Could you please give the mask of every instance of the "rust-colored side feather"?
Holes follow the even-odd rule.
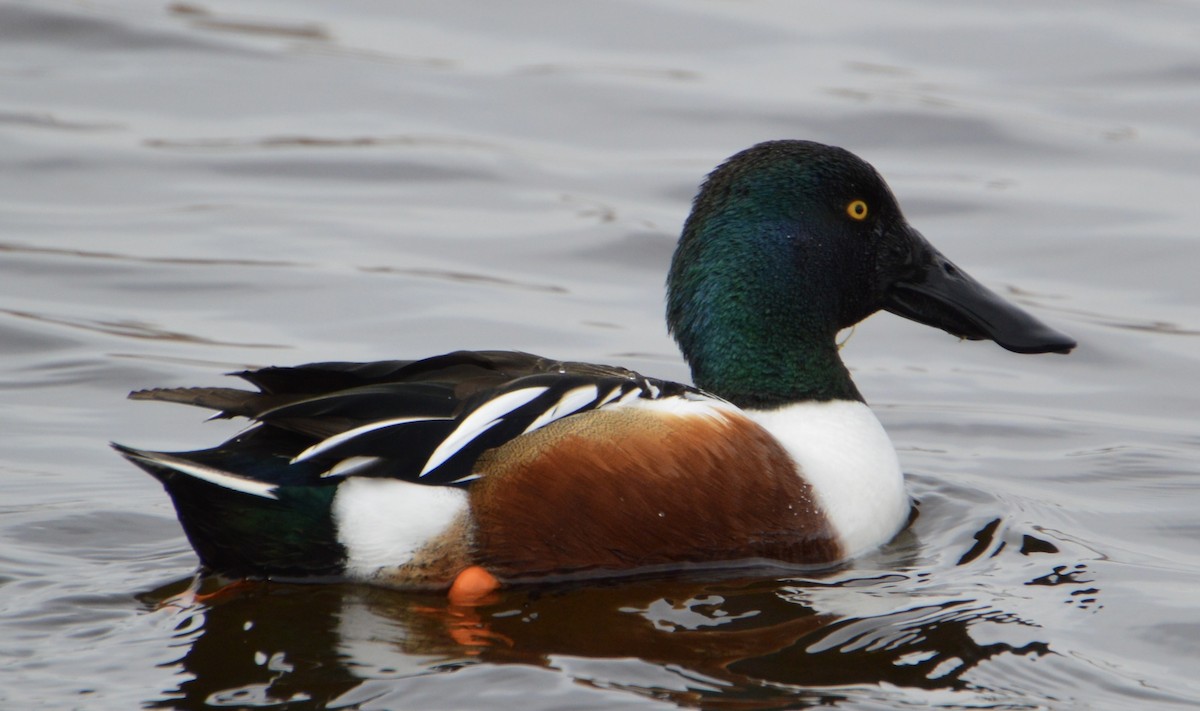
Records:
[[[471,489],[471,506],[476,525],[476,559],[502,578],[518,578],[591,569],[624,569],[684,562],[715,562],[759,557],[795,563],[831,563],[841,558],[840,546],[812,494],[781,445],[757,424],[736,413],[712,417],[624,409],[589,413],[563,420],[518,439],[482,458],[475,469],[484,475]]]

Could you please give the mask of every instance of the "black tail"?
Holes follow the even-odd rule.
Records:
[[[220,448],[200,452],[164,453],[141,450],[114,443],[116,451],[159,480],[170,496],[185,533],[206,569],[236,577],[281,578],[341,575],[346,552],[338,541],[330,510],[336,486],[294,486],[235,473]],[[286,466],[286,460],[276,460],[276,466]],[[287,477],[273,477],[277,482]]]

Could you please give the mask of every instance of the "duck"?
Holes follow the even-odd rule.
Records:
[[[906,220],[891,190],[873,166],[847,150],[802,139],[761,142],[728,158],[703,180],[675,248],[666,282],[666,322],[693,376],[691,384],[667,381],[615,366],[559,360],[516,351],[460,351],[413,360],[314,363],[234,373],[254,389],[220,387],[160,388],[132,392],[131,399],[188,404],[216,411],[215,418],[246,418],[250,428],[214,448],[166,453],[113,444],[118,452],[158,480],[165,489],[204,572],[236,579],[290,581],[347,580],[407,590],[443,591],[468,601],[509,585],[762,561],[806,568],[833,567],[884,545],[908,524],[912,506],[895,449],[840,358],[838,334],[881,309],[967,340],[990,340],[1015,354],[1069,353],[1077,343],[981,284],[940,253]]]

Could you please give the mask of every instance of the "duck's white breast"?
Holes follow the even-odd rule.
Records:
[[[809,482],[821,508],[840,537],[847,557],[852,557],[884,544],[899,532],[909,518],[910,504],[897,456],[888,435],[871,410],[863,402],[834,400],[825,402],[803,402],[772,410],[747,410],[746,414],[777,438],[797,464],[802,476]]]

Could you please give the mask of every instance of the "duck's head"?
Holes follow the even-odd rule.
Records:
[[[735,155],[711,173],[697,195],[678,244],[668,278],[668,324],[691,367],[695,384],[745,407],[771,407],[802,400],[861,399],[839,357],[835,341],[837,332],[882,309],[971,340],[987,339],[1017,353],[1070,352],[1076,342],[990,291],[944,257],[908,224],[886,183],[870,165],[844,149],[803,141],[764,142]]]

